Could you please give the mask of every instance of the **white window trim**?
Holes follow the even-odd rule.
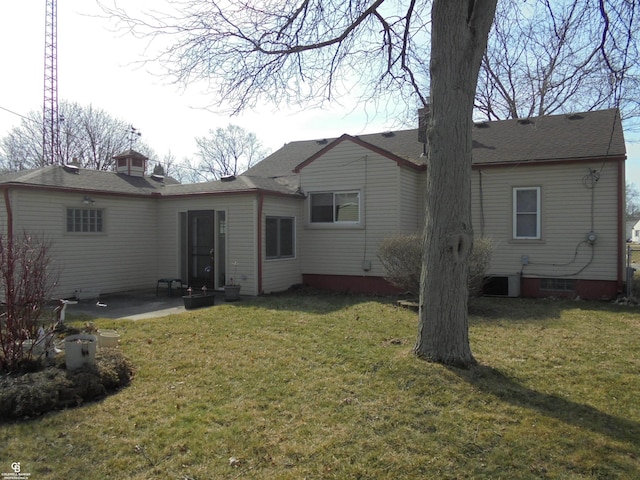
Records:
[[[541,239],[541,187],[537,186],[538,187],[513,187],[512,200],[512,238],[515,240],[537,240]],[[517,191],[536,190],[536,236],[518,236],[517,231],[517,220],[518,216],[517,207]]]
[[[308,192],[308,207],[307,211],[308,215],[308,225],[314,227],[357,227],[363,225],[363,207],[362,194],[361,190],[355,189],[350,190],[323,190]],[[311,197],[315,194],[332,194],[334,203],[333,210],[335,213],[335,196],[338,194],[350,194],[353,193],[357,194],[358,200],[358,213],[359,221],[337,221],[335,220],[331,222],[312,222],[312,206]]]

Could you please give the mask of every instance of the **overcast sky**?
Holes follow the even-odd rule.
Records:
[[[115,32],[113,23],[98,16],[102,13],[94,0],[58,0],[58,99],[103,109],[111,115],[135,126],[142,134],[143,140],[161,156],[170,151],[179,159],[193,156],[195,149],[194,137],[207,135],[208,131],[232,123],[256,134],[266,147],[274,151],[289,141],[335,137],[345,133],[356,135],[398,128],[398,124],[388,121],[386,113],[347,100],[323,110],[301,111],[297,109],[275,112],[272,106],[266,105],[257,112],[247,112],[232,118],[203,109],[212,100],[196,86],[184,90],[148,72],[145,68],[136,67],[135,62],[143,58],[146,42]],[[20,124],[21,118],[8,110],[22,115],[43,109],[45,0],[0,0],[0,137],[5,136],[11,128]],[[639,136],[626,133],[628,157],[627,164],[627,180],[640,185],[640,144],[629,142]],[[131,0],[120,4],[161,9],[163,0]]]
[[[298,109],[276,112],[272,106],[266,105],[257,112],[246,112],[239,116],[230,117],[203,109],[212,101],[196,86],[185,90],[151,74],[136,63],[144,57],[147,42],[117,33],[112,22],[98,16],[103,15],[94,0],[58,0],[58,99],[104,109],[113,116],[133,125],[142,132],[142,138],[161,156],[170,150],[180,159],[195,152],[194,137],[206,135],[210,129],[236,124],[257,135],[264,145],[274,150],[291,141],[339,136],[344,133],[356,135],[390,129],[394,125],[385,123],[386,116],[345,100],[346,105],[331,105],[330,109],[303,111]],[[1,0],[0,5],[0,66],[0,136],[4,136],[11,128],[20,124],[22,118],[4,109],[24,115],[31,111],[41,111],[43,100],[44,64],[45,1],[25,0],[19,1]],[[137,0],[135,6],[146,4],[161,9],[162,0]]]

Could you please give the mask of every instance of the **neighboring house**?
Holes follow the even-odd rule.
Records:
[[[632,242],[635,243],[640,243],[640,220],[636,221],[638,222],[632,222],[631,232],[630,233],[627,238]]]
[[[92,171],[70,166],[52,166],[0,176],[4,207],[0,211],[0,224],[9,232],[44,233],[53,243],[53,252],[61,274],[56,294],[66,297],[82,291],[116,292],[154,287],[158,278],[177,277],[195,288],[220,288],[233,279],[247,295],[276,292],[301,283],[338,290],[385,293],[395,291],[386,283],[377,253],[381,240],[392,235],[420,232],[424,222],[426,146],[418,141],[424,134],[417,129],[358,136],[343,135],[334,139],[291,142],[243,174],[212,182],[182,185],[156,174],[146,176],[146,159],[132,150],[117,157],[117,172]],[[562,295],[609,299],[621,291],[624,265],[624,177],[625,145],[618,111],[613,110],[476,124],[473,133],[472,210],[475,235],[489,237],[495,245],[487,291],[494,294],[536,296]]]

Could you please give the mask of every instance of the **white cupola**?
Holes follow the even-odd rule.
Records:
[[[141,177],[145,176],[146,169],[148,158],[145,156],[131,149],[113,157],[115,161],[116,168],[116,172],[132,176]]]

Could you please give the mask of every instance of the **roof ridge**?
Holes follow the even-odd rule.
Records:
[[[22,171],[24,173],[17,176],[14,181],[18,181],[22,182],[27,183],[27,181],[42,174],[42,172],[55,169],[59,165],[45,165],[47,166],[35,168]]]

